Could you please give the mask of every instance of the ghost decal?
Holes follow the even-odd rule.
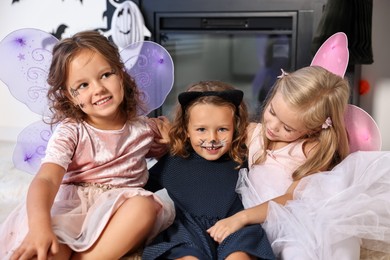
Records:
[[[143,41],[145,37],[150,37],[151,34],[144,24],[144,20],[142,15],[138,7],[134,2],[130,1],[125,1],[121,3],[118,3],[113,0],[109,0],[110,4],[116,8],[113,14],[111,22],[111,28],[103,34],[107,37],[111,37],[113,42],[120,48],[124,48],[130,44],[140,41]]]

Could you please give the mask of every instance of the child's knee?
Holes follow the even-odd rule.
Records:
[[[130,198],[120,207],[125,209],[129,214],[140,217],[139,219],[139,223],[144,222],[154,222],[161,207],[153,198],[152,196],[136,196],[131,198]]]

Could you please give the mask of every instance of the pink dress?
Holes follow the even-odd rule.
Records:
[[[91,247],[100,235],[110,218],[126,199],[136,195],[147,196],[153,196],[156,202],[162,206],[152,233],[152,237],[170,225],[174,218],[174,207],[165,193],[154,194],[142,188],[148,180],[148,173],[146,157],[160,155],[165,149],[150,151],[153,141],[158,132],[157,127],[145,117],[140,117],[135,120],[127,122],[121,130],[103,130],[97,129],[85,122],[77,123],[66,120],[57,126],[47,146],[46,153],[42,163],[54,163],[63,167],[66,171],[63,182],[57,195],[51,211],[53,229],[61,243],[65,243],[75,251],[84,251]],[[12,212],[0,227],[0,259],[8,259],[14,250],[20,245],[28,230],[26,209],[25,202]]]
[[[263,225],[276,256],[283,259],[315,259],[319,260],[336,259],[359,259],[360,246],[373,250],[390,253],[390,152],[355,152],[330,171],[313,174],[302,179],[294,191],[294,199],[283,206],[274,202],[269,203],[267,218]],[[253,165],[253,156],[262,146],[260,135],[260,123],[254,131],[249,148],[249,172],[242,169],[237,186],[237,192],[241,195],[245,208],[263,203],[271,199],[284,194],[292,182],[291,173],[305,158],[302,149],[302,142],[291,144],[281,149],[269,153],[266,162],[260,165]]]
[[[248,178],[247,184],[248,182],[251,186],[251,196],[247,196],[248,193],[243,194],[242,198],[245,209],[257,205],[259,201],[267,201],[278,196],[283,195],[292,183],[292,179],[291,174],[299,165],[303,163],[306,158],[303,152],[302,143],[304,142],[292,143],[278,150],[268,151],[268,155],[264,164],[258,165],[254,165],[254,161],[261,147],[263,147],[263,142],[260,136],[261,124],[258,124],[254,131],[250,141],[249,149],[248,162],[250,166],[250,174],[246,175],[241,174],[241,178]]]

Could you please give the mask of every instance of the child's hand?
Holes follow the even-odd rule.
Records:
[[[243,227],[245,226],[234,214],[233,216],[223,219],[219,221],[213,226],[206,231],[210,234],[210,235],[216,242],[220,243],[227,237],[231,234],[237,231]]]
[[[164,116],[160,116],[157,118],[150,118],[150,120],[153,120],[156,124],[160,133],[161,137],[160,139],[156,140],[155,141],[160,144],[168,144],[169,142],[169,131],[171,127],[171,124],[168,118]]]
[[[47,232],[41,230],[36,232],[30,230],[22,243],[15,251],[11,257],[11,260],[24,259],[36,259],[40,260],[47,259],[59,252],[59,246],[56,235],[50,230],[45,231]]]
[[[158,159],[168,152],[169,148],[169,131],[171,127],[171,125],[168,119],[169,118],[163,117],[165,116],[161,116],[157,118],[149,118],[149,124],[153,131],[155,135],[153,143],[147,155],[147,157],[153,157],[157,159]]]

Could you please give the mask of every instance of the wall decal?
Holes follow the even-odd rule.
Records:
[[[63,24],[61,24],[61,26],[60,24],[55,32],[53,31],[50,33],[58,39],[62,39],[63,37],[63,35],[65,31],[68,27],[67,25]]]
[[[110,8],[107,5],[107,9],[103,16],[106,16],[108,20],[108,24],[106,29],[101,29],[106,37],[110,37],[113,41],[118,47],[123,48],[130,44],[135,42],[144,40],[146,37],[150,37],[151,35],[150,31],[145,26],[143,17],[139,8],[135,3],[129,0],[124,1],[120,2],[113,0],[108,0],[106,4],[113,6],[115,9],[111,16],[109,12]]]

